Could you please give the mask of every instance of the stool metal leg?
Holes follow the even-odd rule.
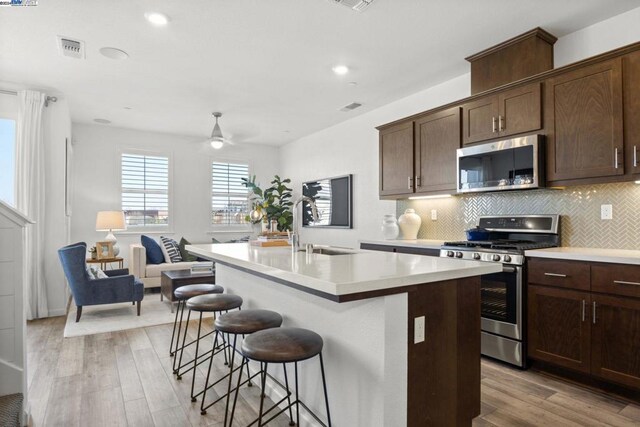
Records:
[[[231,391],[231,387],[233,374],[233,367],[235,356],[236,351],[235,350],[237,342],[237,334],[234,334],[234,337],[231,358],[229,376],[227,391],[225,411],[225,415],[224,419],[223,426],[226,426],[229,412],[229,403]],[[241,371],[240,373],[239,381],[241,378]]]
[[[210,359],[210,361],[205,383],[203,391],[203,393],[201,405],[201,415],[205,415],[206,414],[206,410],[204,408],[205,403],[206,399],[206,395],[208,386],[213,363],[213,353]],[[218,337],[219,333],[216,329],[215,333],[214,344],[214,349]]]
[[[198,361],[198,356],[200,336],[201,328],[203,314],[204,313],[200,312],[196,342],[196,346],[195,353],[193,369],[191,389],[191,401],[194,402],[197,400],[194,396],[195,377],[196,377]]]
[[[299,414],[300,416],[299,409],[299,404],[300,400],[299,397],[298,376],[298,362],[294,362],[295,377],[295,381],[296,397],[295,401],[296,409],[296,424],[299,425]]]
[[[235,390],[233,403],[230,417],[229,422],[229,426],[232,425],[239,392],[241,385],[242,375],[244,366],[248,364],[248,359],[244,356],[240,366],[240,371],[239,373],[237,385]],[[247,365],[247,374],[250,379],[251,376]],[[251,384],[250,381],[249,379],[249,384]]]
[[[170,356],[173,357],[175,353],[174,348],[174,338],[176,334],[176,329],[178,326],[178,313],[180,310],[182,300],[178,300],[178,306],[176,310],[175,317],[172,334],[170,348]],[[175,346],[177,351],[178,344],[178,341],[176,340]]]
[[[264,370],[261,381],[262,392],[260,400],[260,404],[258,422],[258,427],[262,426],[263,409],[264,405],[265,394],[264,392],[266,384],[266,376],[268,367],[268,363],[264,363]]]
[[[186,321],[185,328],[183,336],[182,346],[180,350],[180,354],[177,367],[176,369],[175,362],[176,358],[174,358],[174,373],[177,374],[177,379],[181,381],[182,378],[179,372],[179,369],[182,365],[182,359],[184,351],[186,339],[187,334],[189,325],[191,310],[189,310],[188,313]]]
[[[324,367],[322,354],[320,351],[319,356],[320,364],[322,377],[324,394],[327,414],[328,427],[331,427],[331,422],[328,397]]]
[[[295,423],[293,420],[292,409],[291,398],[290,400],[291,393],[289,387],[289,385],[287,373],[286,363],[281,364],[283,367],[285,380],[285,384],[287,396],[289,415],[290,420],[289,425],[294,427]]]

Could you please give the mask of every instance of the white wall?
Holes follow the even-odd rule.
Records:
[[[383,214],[395,214],[395,202],[378,200],[378,133],[374,127],[466,97],[470,95],[470,74],[465,74],[438,85],[283,146],[280,150],[282,176],[291,178],[296,194],[300,193],[302,182],[314,179],[350,173],[354,174],[354,230],[302,229],[301,240],[307,242],[357,247],[359,239],[382,238],[380,228]],[[560,38],[556,44],[555,65],[560,66],[640,40],[640,8],[625,13]]]
[[[80,124],[73,124],[74,157],[73,196],[73,213],[71,225],[71,241],[85,241],[90,246],[104,238],[107,233],[94,231],[97,211],[121,209],[119,165],[121,150],[128,148],[169,152],[172,159],[170,167],[173,175],[171,203],[173,207],[170,232],[147,233],[158,239],[160,234],[170,236],[177,240],[184,237],[193,243],[210,242],[212,236],[222,240],[244,236],[249,233],[221,233],[211,234],[210,211],[211,159],[247,161],[251,168],[250,173],[257,175],[257,182],[266,185],[278,171],[278,149],[273,147],[243,144],[231,147],[227,146],[219,151],[193,137],[131,130],[109,126]],[[140,242],[140,233],[115,232],[126,265],[128,266],[129,244]]]

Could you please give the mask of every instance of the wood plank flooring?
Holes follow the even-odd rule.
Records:
[[[172,426],[222,426],[224,417],[224,402],[214,405],[205,416],[200,415],[200,400],[194,404],[190,400],[191,374],[185,375],[181,382],[172,375],[172,359],[168,353],[172,324],[80,337],[63,339],[64,316],[27,322],[29,399],[31,403],[31,426]],[[640,406],[585,389],[532,371],[521,371],[483,359],[482,366],[482,415],[474,420],[473,426],[640,426]],[[259,387],[243,387],[234,425],[246,425],[255,418],[259,396]],[[204,383],[207,365],[202,364],[196,373],[196,388]],[[283,414],[269,425],[288,427],[288,419]],[[221,373],[224,367],[221,363],[214,368]],[[210,322],[203,329],[210,330]]]

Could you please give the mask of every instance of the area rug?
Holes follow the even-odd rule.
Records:
[[[170,305],[166,299],[161,303],[159,293],[153,294],[145,293],[141,309],[141,316],[136,316],[136,307],[130,303],[124,303],[90,306],[84,306],[80,322],[75,323],[76,307],[72,303],[68,314],[64,331],[64,338],[71,337],[111,332],[170,323],[174,323],[175,313],[170,313]],[[212,313],[205,313],[205,317],[210,317]]]

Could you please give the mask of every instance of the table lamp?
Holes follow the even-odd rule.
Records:
[[[117,245],[117,240],[113,233],[113,230],[125,230],[126,228],[124,213],[121,211],[99,211],[97,215],[96,224],[96,231],[108,231],[108,233],[104,240],[107,241],[113,242],[113,253],[115,257],[119,254],[119,248]]]

